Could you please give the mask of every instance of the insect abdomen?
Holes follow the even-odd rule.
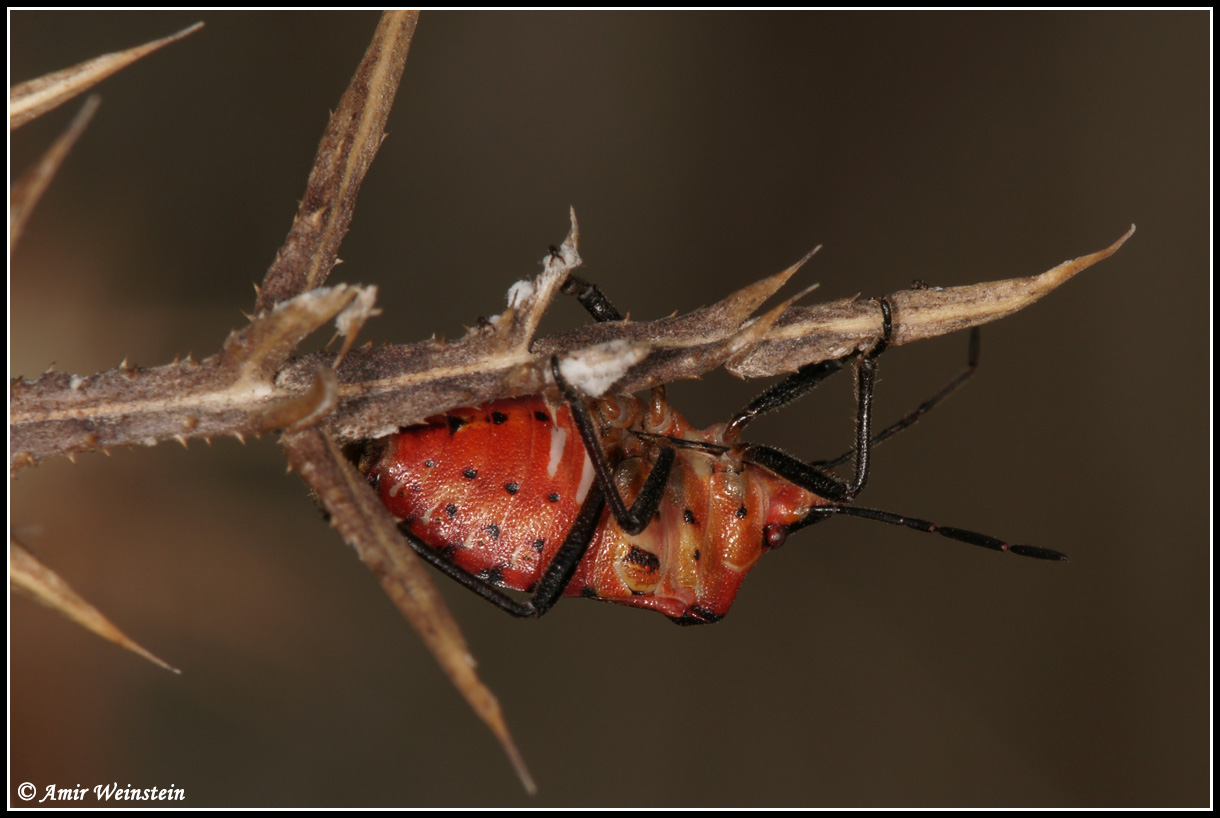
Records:
[[[456,565],[511,589],[529,590],[561,544],[592,481],[592,469],[566,406],[551,407],[539,397],[499,401],[482,407],[455,410],[438,419],[391,436],[387,449],[373,469],[383,502],[419,539],[445,553]]]
[[[567,405],[553,406],[540,397],[527,397],[458,410],[393,435],[371,471],[385,505],[418,538],[467,572],[508,589],[531,590],[566,538],[593,483],[593,468]],[[722,455],[674,443],[683,437],[718,444],[718,433],[694,431],[680,415],[667,408],[662,415],[670,439],[636,435],[632,430],[645,416],[643,406],[633,399],[619,397],[605,407],[617,420],[608,435],[617,490],[629,504],[639,494],[661,446],[676,446],[676,456],[655,517],[638,535],[626,535],[607,508],[565,593],[657,610],[681,622],[714,622],[727,613],[746,574],[768,547],[764,531],[768,524],[785,525],[803,517],[818,498],[758,466],[735,459],[727,448]]]

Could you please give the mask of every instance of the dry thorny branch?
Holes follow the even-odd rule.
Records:
[[[566,240],[545,258],[542,275],[513,287],[506,312],[450,343],[439,341],[349,349],[362,323],[374,314],[375,287],[322,286],[336,262],[361,183],[379,146],[417,21],[417,13],[388,13],[383,19],[323,138],[293,227],[263,281],[250,325],[228,336],[219,353],[199,361],[188,359],[149,369],[125,365],[86,378],[54,372],[11,382],[10,469],[17,471],[51,456],[226,435],[242,438],[278,430],[289,461],[324,505],[332,523],[382,582],[383,588],[424,639],[448,675],[504,746],[528,789],[534,789],[492,693],[479,680],[464,640],[421,564],[400,539],[394,520],[342,452],[343,445],[383,435],[449,409],[553,388],[547,365],[552,355],[583,361],[598,378],[582,384],[589,393],[634,391],[681,378],[693,378],[721,366],[745,378],[772,375],[869,347],[880,337],[881,315],[874,300],[847,299],[809,307],[790,307],[793,298],[755,317],[757,311],[804,262],[740,290],[711,307],[655,322],[604,322],[551,338],[535,339],[538,322],[560,286],[580,263],[575,214]],[[1106,249],[1062,264],[1040,275],[963,287],[910,289],[887,296],[894,310],[893,344],[902,344],[989,322],[1021,309],[1120,247],[1134,228]],[[15,582],[79,621],[101,616],[16,544],[10,558]],[[339,353],[292,356],[300,341],[333,318],[345,342]],[[89,75],[78,67],[51,77]],[[126,640],[106,622],[108,639]],[[53,93],[60,102],[72,94],[61,88]]]

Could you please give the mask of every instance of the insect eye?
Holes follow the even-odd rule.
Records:
[[[788,535],[788,530],[786,526],[779,524],[773,523],[765,526],[763,533],[763,537],[766,547],[774,549],[779,547],[784,544]]]

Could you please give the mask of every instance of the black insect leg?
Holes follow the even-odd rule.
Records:
[[[888,301],[883,298],[878,301],[882,314],[882,337],[872,349],[858,357],[856,362],[857,422],[855,446],[855,472],[854,479],[847,492],[847,499],[853,499],[864,487],[868,478],[871,450],[871,425],[873,390],[876,372],[876,360],[888,347],[892,334],[892,311]]]
[[[569,295],[574,295],[597,322],[616,321],[623,320],[623,316],[606,297],[597,286],[570,273],[568,278],[561,287],[561,291]],[[662,384],[651,388],[651,406],[665,405],[665,389]],[[557,252],[557,248],[552,249]]]
[[[856,496],[867,482],[870,458],[872,401],[876,372],[876,360],[888,346],[892,335],[892,311],[888,300],[880,299],[878,303],[882,313],[882,336],[869,352],[856,354],[856,384],[857,404],[855,445],[853,451],[856,463],[854,478],[850,484],[831,472],[820,463],[806,463],[770,447],[750,445],[743,450],[745,459],[763,466],[798,485],[822,497],[838,502],[847,502]],[[766,391],[737,414],[726,429],[726,438],[731,441],[740,434],[742,428],[759,414],[782,406],[796,399],[841,368],[845,357],[808,365]]]
[[[452,562],[439,552],[416,537],[404,523],[398,528],[416,553],[424,560],[450,578],[511,615],[518,617],[536,617],[546,613],[562,595],[590,544],[600,522],[604,505],[604,499],[598,487],[593,486],[581,507],[572,528],[537,584],[531,597],[522,603],[486,579],[472,573]]]
[[[844,361],[851,356],[808,364],[766,390],[735,415],[726,428],[725,435],[726,440],[731,442],[739,440],[744,427],[759,415],[784,406],[802,396],[827,378],[841,370]]]
[[[968,361],[965,369],[935,395],[924,402],[914,410],[872,437],[870,446],[874,446],[903,430],[911,426],[973,376],[977,370],[980,354],[980,330],[976,327],[971,330],[968,351]],[[833,459],[822,461],[814,461],[814,465],[827,468],[831,468],[846,462],[854,456],[854,450],[850,450]]]
[[[522,617],[540,616],[551,608],[563,593],[588,549],[600,523],[604,506],[608,502],[619,525],[628,534],[639,534],[656,514],[675,456],[674,448],[664,448],[639,493],[629,510],[614,484],[612,470],[601,447],[584,397],[564,379],[559,370],[558,358],[552,357],[552,371],[558,386],[568,402],[585,448],[594,467],[596,479],[579,511],[571,530],[547,567],[529,600],[521,603],[486,579],[471,573],[452,562],[413,535],[405,524],[399,527],[413,549],[426,561],[457,582],[513,616]]]
[[[629,510],[614,483],[613,470],[606,458],[584,395],[567,382],[560,372],[558,357],[553,356],[551,362],[552,373],[556,383],[568,404],[588,455],[594,468],[596,481],[603,493],[619,526],[630,536],[642,532],[656,513],[675,457],[675,450],[671,447],[663,448],[642,488]]]
[[[883,313],[883,335],[878,345],[857,359],[857,425],[855,447],[851,453],[831,461],[806,463],[770,447],[750,446],[745,451],[747,458],[821,497],[830,500],[831,504],[813,507],[804,519],[788,526],[779,536],[779,542],[788,533],[834,515],[853,516],[910,528],[926,533],[935,533],[966,544],[1038,559],[1067,560],[1067,556],[1058,551],[1029,545],[1011,544],[992,536],[973,531],[938,525],[928,521],[881,510],[856,507],[847,505],[867,483],[871,446],[911,425],[970,377],[977,368],[979,356],[979,334],[977,328],[972,332],[967,369],[931,399],[875,436],[871,434],[872,395],[876,370],[876,359],[888,344],[892,330],[891,306],[883,298],[879,303]],[[855,479],[849,484],[829,471],[828,467],[844,462],[854,454],[856,462]]]
[[[613,475],[597,436],[584,397],[565,380],[559,371],[558,359],[552,357],[552,371],[556,381],[571,409],[584,446],[594,466],[596,479],[580,509],[571,529],[547,567],[528,601],[519,601],[485,578],[471,573],[416,537],[404,523],[399,529],[420,557],[450,578],[511,615],[518,617],[536,617],[546,613],[563,594],[595,536],[608,497],[613,512],[621,527],[630,534],[640,533],[656,513],[675,454],[672,448],[663,450],[639,495],[629,510],[613,483]],[[570,276],[562,286],[562,292],[574,295],[598,322],[622,320],[622,316],[597,287],[575,276]]]
[[[598,486],[593,485],[590,490],[567,537],[552,559],[538,583],[529,604],[539,616],[547,612],[558,600],[570,582],[580,562],[584,557],[600,524],[605,503],[604,498]]]
[[[574,295],[581,304],[592,316],[598,322],[623,320],[623,316],[604,295],[597,286],[570,273],[568,278],[561,287],[562,292],[569,295]]]
[[[725,437],[730,442],[738,440],[745,426],[759,415],[782,407],[796,400],[814,388],[822,381],[839,371],[845,361],[859,353],[853,353],[840,358],[808,364],[766,390],[735,415],[726,428]],[[892,333],[892,314],[889,302],[883,299],[879,301],[883,315],[882,336],[869,352],[858,358],[863,361],[874,361],[888,346]],[[872,379],[871,373],[868,379],[870,400]],[[875,373],[875,364],[871,368]]]
[[[818,496],[834,502],[846,502],[850,500],[851,484],[832,472],[801,460],[780,450],[766,446],[750,444],[741,449],[743,460],[762,466],[788,481]],[[807,523],[799,523],[792,527],[800,527]]]
[[[524,603],[518,601],[485,579],[471,573],[445,558],[442,554],[416,537],[405,524],[400,524],[398,529],[418,556],[451,579],[513,616],[528,617],[537,615],[536,611],[528,602]]]

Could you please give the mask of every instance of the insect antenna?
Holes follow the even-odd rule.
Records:
[[[1067,555],[1051,549],[1028,545],[1010,544],[1003,540],[977,532],[940,525],[921,519],[908,517],[887,511],[844,505],[828,505],[813,508],[806,518],[787,527],[787,533],[836,514],[858,517],[895,525],[903,526],[926,533],[935,533],[967,544],[999,551],[1006,551],[1021,556],[1045,560],[1068,561]]]

